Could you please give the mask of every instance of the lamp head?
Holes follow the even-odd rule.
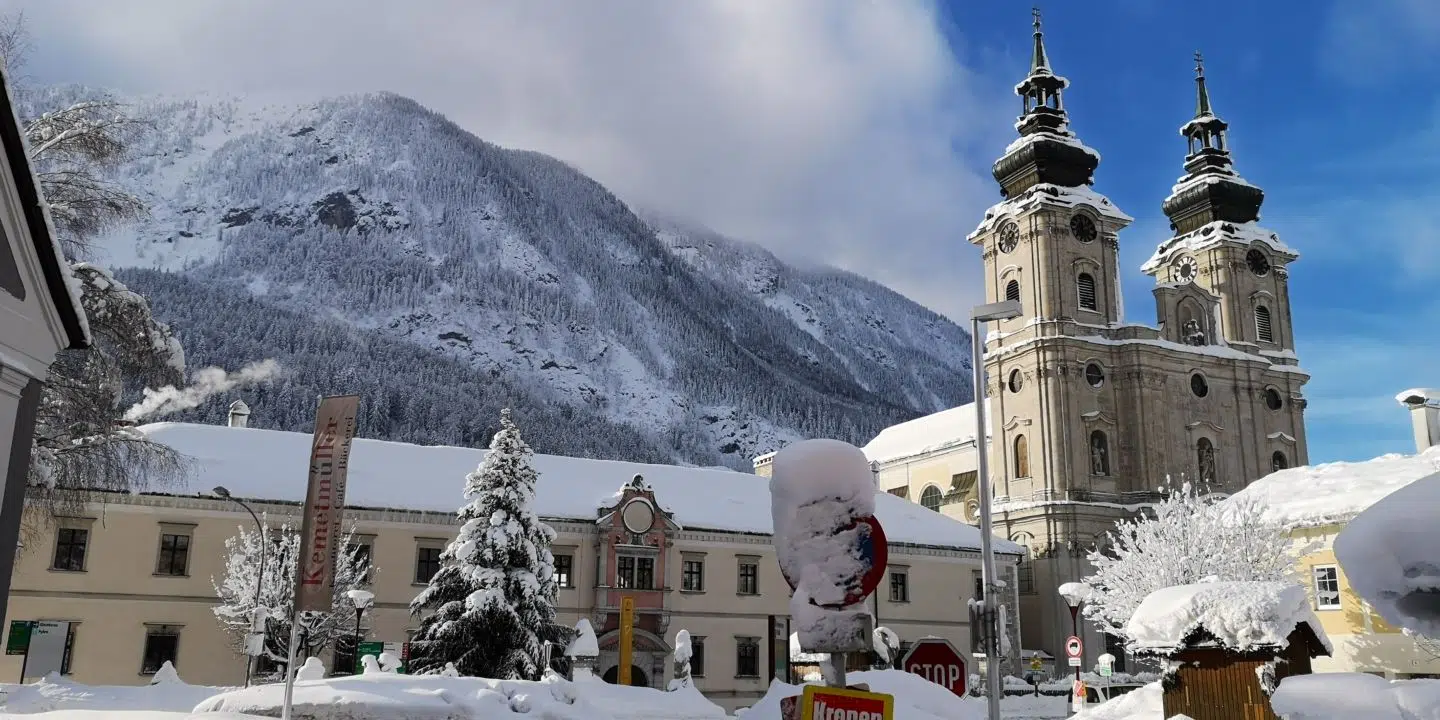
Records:
[[[978,306],[973,309],[972,316],[973,321],[981,322],[1012,319],[1024,314],[1020,301],[1007,300]]]
[[[227,488],[223,486],[217,486],[212,489],[212,494],[223,499],[230,499],[231,495]]]

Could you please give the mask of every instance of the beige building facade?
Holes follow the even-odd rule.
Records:
[[[1100,158],[1071,132],[1061,95],[1069,82],[1051,71],[1037,20],[1031,72],[1015,89],[1023,101],[1019,135],[992,169],[1005,200],[989,209],[969,239],[982,253],[986,301],[1019,300],[1022,316],[990,325],[984,359],[989,426],[984,436],[993,474],[997,528],[1028,551],[1018,579],[1024,647],[1060,656],[1073,621],[1056,588],[1089,572],[1085,556],[1115,524],[1158,496],[1155,489],[1169,478],[1232,493],[1271,471],[1308,462],[1303,414],[1306,373],[1296,365],[1288,290],[1289,265],[1299,256],[1257,223],[1263,192],[1235,174],[1226,140],[1228,126],[1212,111],[1203,72],[1197,74],[1197,115],[1181,129],[1189,144],[1182,177],[1162,206],[1175,234],[1163,240],[1141,270],[1155,279],[1156,325],[1125,322],[1118,243],[1132,219],[1090,186]],[[866,446],[883,489],[966,522],[975,522],[977,436],[973,406],[964,406],[888,428]],[[1086,664],[1105,651],[1121,657],[1116,640],[1084,633]]]
[[[553,547],[563,585],[557,602],[561,621],[570,624],[588,617],[600,638],[599,676],[614,680],[618,658],[618,613],[623,597],[633,597],[637,610],[632,681],[663,689],[673,673],[670,660],[677,631],[688,630],[694,642],[696,683],[712,700],[728,708],[749,706],[765,692],[771,676],[783,674],[788,648],[784,631],[790,592],[772,555],[768,481],[747,473],[537,455],[536,512],[559,533]],[[144,684],[163,660],[171,660],[184,680],[195,684],[238,685],[245,680],[245,661],[213,615],[217,599],[211,580],[224,572],[225,540],[254,522],[237,504],[200,491],[220,485],[277,524],[299,516],[310,443],[309,435],[238,427],[158,423],[140,430],[179,451],[191,464],[187,487],[168,494],[110,495],[51,525],[18,558],[8,620],[70,621],[71,643],[65,670],[77,681],[96,684]],[[428,447],[359,439],[351,452],[346,517],[373,560],[375,607],[366,614],[366,641],[405,642],[416,625],[407,606],[438,567],[438,554],[455,535],[464,477],[478,466],[485,452],[468,448]],[[877,499],[877,515],[891,535],[888,573],[870,605],[876,619],[907,643],[933,634],[968,648],[969,630],[965,608],[980,568],[976,528],[886,495]],[[20,679],[22,657],[9,655],[0,662],[0,675]],[[1022,548],[1000,540],[1004,561],[1013,566]]]

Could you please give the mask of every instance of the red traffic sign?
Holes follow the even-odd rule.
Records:
[[[806,685],[798,701],[799,720],[892,720],[894,699],[892,695],[876,693],[855,689]]]
[[[966,695],[968,675],[964,658],[949,641],[941,638],[927,638],[917,642],[902,659],[901,667],[903,671],[918,675],[946,688],[956,695],[962,697]]]
[[[848,591],[841,605],[834,607],[848,607],[861,603],[877,589],[882,581],[888,565],[888,542],[882,527],[874,516],[868,516],[857,520],[841,529],[841,533],[850,530],[859,525],[864,525],[869,528],[861,532],[859,546],[860,556],[867,560],[867,570]],[[782,574],[793,591],[796,587],[796,581],[787,574],[782,563]]]
[[[1083,654],[1083,644],[1080,638],[1072,635],[1067,638],[1065,648],[1067,656],[1071,658],[1081,658]]]

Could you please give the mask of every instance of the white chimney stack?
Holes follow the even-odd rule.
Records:
[[[251,413],[250,408],[241,400],[237,400],[230,405],[228,417],[228,427],[244,428],[248,426],[248,419]]]
[[[1440,389],[1415,388],[1407,390],[1397,395],[1396,400],[1410,411],[1413,433],[1417,452],[1422,452],[1440,443]]]

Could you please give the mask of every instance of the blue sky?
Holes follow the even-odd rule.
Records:
[[[787,0],[783,2],[628,0],[426,0],[424,13],[392,0],[249,0],[243,3],[197,3],[192,0],[0,0],[0,12],[25,11],[36,43],[25,71],[33,82],[83,82],[129,93],[215,93],[300,103],[342,93],[390,90],[415,98],[491,142],[547,152],[577,165],[629,201],[689,217],[792,258],[820,260],[868,275],[959,321],[981,298],[979,253],[963,239],[999,196],[988,167],[1010,139],[1018,101],[1010,91],[1029,61],[1031,3],[1014,0]],[[1140,264],[1169,233],[1159,205],[1182,170],[1184,146],[1176,130],[1194,112],[1192,52],[1203,51],[1215,108],[1229,121],[1237,170],[1268,192],[1262,221],[1302,253],[1291,274],[1293,316],[1302,364],[1310,371],[1308,424],[1311,461],[1364,458],[1412,449],[1407,417],[1392,397],[1405,388],[1440,384],[1432,326],[1440,312],[1430,290],[1440,269],[1440,94],[1431,71],[1440,57],[1440,4],[1431,0],[1220,0],[1202,5],[1156,0],[1044,3],[1047,45],[1055,70],[1073,81],[1065,99],[1075,131],[1103,155],[1095,186],[1137,220],[1121,237],[1129,321],[1153,321],[1154,309]]]
[[[1154,321],[1151,281],[1137,269],[1169,231],[1159,206],[1182,171],[1184,145],[1176,130],[1195,111],[1192,52],[1202,51],[1215,110],[1229,122],[1237,171],[1267,191],[1261,222],[1302,253],[1291,269],[1292,311],[1301,363],[1311,372],[1307,426],[1312,463],[1413,450],[1407,415],[1392,397],[1407,387],[1440,386],[1440,370],[1432,360],[1440,348],[1433,330],[1437,314],[1433,281],[1440,266],[1440,218],[1436,213],[1440,136],[1435,67],[1440,4],[1417,2],[1214,2],[1203,5],[1131,0],[1111,3],[1047,3],[1043,11],[1047,48],[1056,71],[1072,80],[1065,99],[1074,131],[1104,156],[1094,185],[1137,220],[1121,237],[1128,321]],[[1027,52],[1029,3],[945,3],[948,33],[959,62],[1006,83],[1018,81]],[[996,29],[983,35],[964,30],[978,26]]]

